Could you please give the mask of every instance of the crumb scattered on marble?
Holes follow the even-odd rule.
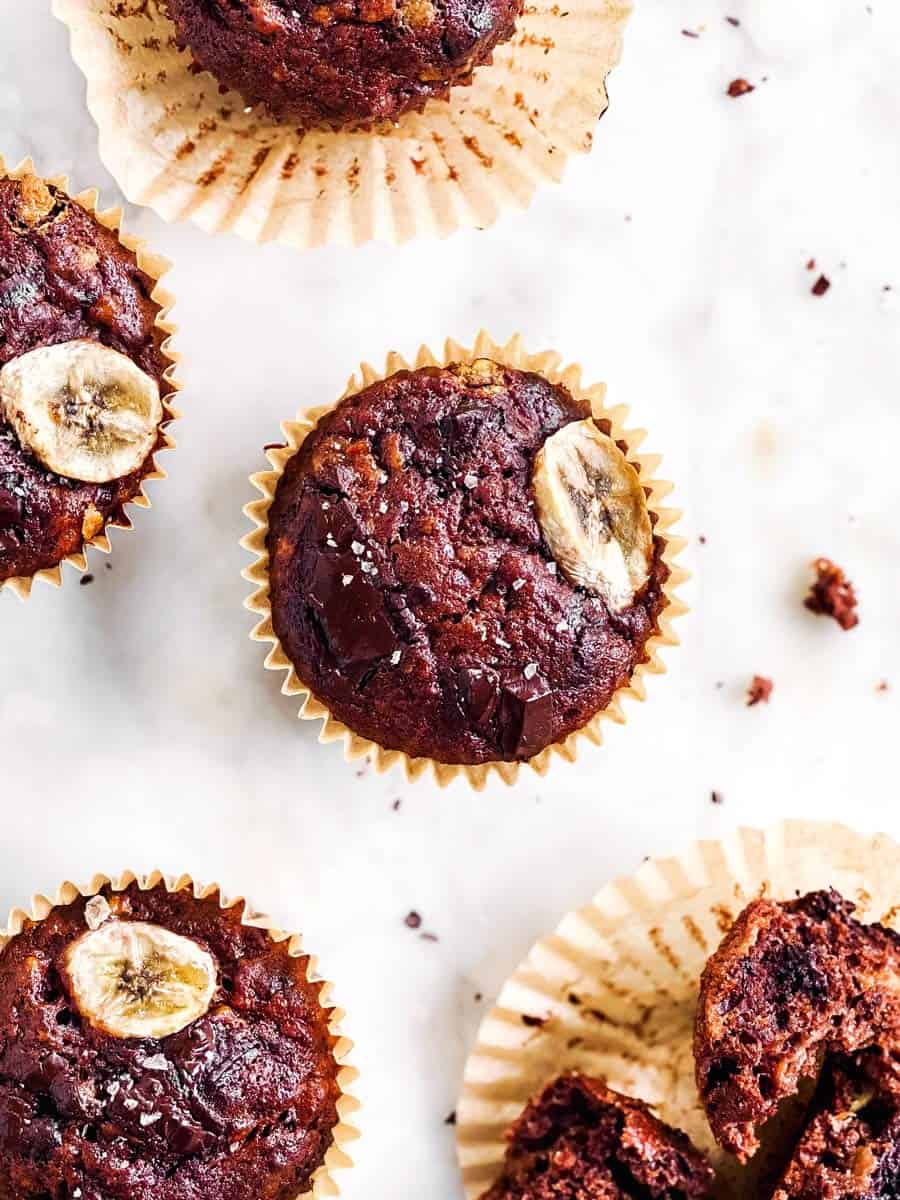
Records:
[[[405,918],[405,924],[408,928],[417,929],[422,925],[422,919],[420,914],[414,910],[411,910]]]
[[[392,804],[392,811],[396,812],[400,810],[402,802],[401,798],[396,798]]]
[[[772,679],[758,675],[754,675],[748,688],[746,704],[749,708],[760,703],[769,703],[774,685]]]
[[[455,1111],[453,1111],[445,1118],[444,1123],[445,1126],[455,1126],[457,1122],[457,1115]]]
[[[741,23],[739,19],[730,15],[725,17],[726,22],[734,27],[739,27]]]
[[[813,286],[811,291],[814,296],[819,297],[823,296],[827,293],[831,286],[830,280],[824,274],[820,274]]]
[[[710,797],[711,803],[716,806],[721,806],[724,802],[724,796],[720,791],[713,790]]]
[[[890,683],[886,680],[881,680],[876,686],[876,692],[884,694],[890,690]]]
[[[741,78],[737,78],[730,83],[727,90],[727,94],[732,98],[737,98],[746,95],[755,90],[755,86],[745,79]]]
[[[438,935],[434,933],[429,931],[425,931],[420,935],[423,940],[430,942],[438,942],[439,940]]]
[[[682,35],[688,38],[694,39],[698,39],[700,36],[699,32],[685,28],[681,30]]]
[[[813,562],[816,577],[804,602],[805,607],[814,614],[832,616],[843,630],[847,631],[855,627],[859,622],[857,610],[858,602],[854,587],[841,568],[826,558],[820,557]]]
[[[82,576],[80,580],[80,586],[84,587],[90,585],[94,580],[94,575],[89,573]]]

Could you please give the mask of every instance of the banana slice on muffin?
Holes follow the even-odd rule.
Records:
[[[547,439],[534,461],[533,483],[539,522],[550,549],[570,582],[601,595],[610,609],[617,612],[626,608],[649,579],[653,555],[653,538],[646,498],[638,473],[615,443],[590,418],[567,424]]]
[[[53,473],[86,482],[100,483],[123,477],[140,468],[155,444],[163,412],[158,383],[126,356],[96,341],[78,339],[37,348],[10,361],[0,371],[0,409],[22,443]]]
[[[80,936],[67,950],[64,967],[71,992],[82,1016],[93,1026],[117,1038],[163,1038],[177,1032],[208,1012],[217,984],[217,967],[211,955],[193,940],[152,923],[110,920]]]

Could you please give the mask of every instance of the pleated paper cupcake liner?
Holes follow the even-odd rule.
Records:
[[[532,1095],[560,1071],[571,1068],[605,1076],[614,1089],[648,1102],[665,1122],[684,1130],[711,1158],[719,1173],[721,1194],[735,1200],[755,1200],[753,1166],[743,1169],[714,1143],[695,1086],[692,1038],[700,975],[708,959],[745,905],[763,895],[780,900],[831,886],[858,905],[860,919],[897,926],[900,913],[900,846],[883,835],[864,835],[838,824],[789,821],[766,831],[739,829],[724,840],[699,842],[677,857],[649,861],[631,878],[612,881],[584,908],[565,916],[550,936],[538,941],[502,989],[495,1007],[484,1019],[464,1071],[463,1089],[457,1110],[459,1156],[467,1200],[478,1198],[502,1171],[505,1133]]]
[[[149,481],[166,478],[166,472],[157,464],[156,455],[165,450],[173,450],[176,444],[168,431],[168,426],[181,415],[175,406],[175,395],[181,388],[174,375],[180,356],[173,351],[171,343],[177,327],[168,319],[175,297],[161,286],[160,281],[173,265],[167,259],[150,251],[143,240],[127,233],[122,228],[122,208],[98,209],[98,189],[88,189],[76,195],[69,193],[67,177],[61,176],[46,177],[48,182],[65,192],[105,228],[114,232],[123,247],[135,254],[138,266],[155,282],[150,297],[161,308],[154,324],[166,335],[161,348],[169,364],[164,374],[166,388],[162,397],[164,416],[159,438],[142,478],[140,490],[122,507],[125,511],[131,505],[141,508],[152,507],[144,487]],[[62,586],[62,566],[67,563],[83,574],[88,568],[87,551],[90,546],[109,554],[111,547],[108,531],[113,528],[133,530],[133,522],[124,510],[122,515],[107,521],[95,535],[86,539],[78,552],[65,556],[57,566],[42,569],[30,576],[19,576],[0,581],[0,593],[6,587],[24,601],[29,597],[35,581],[45,582],[55,587]],[[0,178],[20,179],[27,175],[40,174],[29,157],[14,168],[8,169],[0,155]]]
[[[168,221],[189,219],[211,234],[230,230],[255,243],[273,240],[302,249],[326,243],[358,244],[374,239],[398,244],[421,234],[444,236],[459,228],[490,226],[504,209],[526,207],[539,183],[560,180],[568,156],[589,151],[597,121],[607,107],[606,77],[619,58],[630,0],[568,0],[564,6],[544,0],[527,3],[512,40],[496,49],[492,63],[477,70],[471,86],[454,88],[448,102],[431,101],[421,114],[408,114],[386,132],[300,132],[231,91],[224,95],[209,72],[192,70],[192,58],[177,48],[174,27],[159,0],[53,0],[53,11],[69,27],[73,57],[86,76],[88,106],[99,128],[101,158],[131,202],[148,205]]]
[[[319,1000],[330,1013],[329,1031],[336,1040],[333,1053],[339,1068],[337,1081],[341,1094],[337,1100],[338,1122],[332,1131],[333,1140],[322,1165],[312,1178],[311,1186],[297,1196],[297,1200],[318,1200],[340,1194],[334,1173],[353,1165],[344,1147],[360,1136],[349,1120],[360,1107],[351,1090],[359,1074],[349,1063],[353,1043],[342,1035],[340,1027],[345,1015],[342,1009],[327,1006],[332,986],[319,975],[317,960],[304,952],[301,935],[287,933],[277,927],[268,917],[254,911],[243,897],[227,898],[217,883],[202,885],[186,874],[171,876],[156,870],[144,876],[127,871],[116,877],[97,874],[84,887],[67,881],[60,886],[52,899],[40,894],[34,896],[29,910],[18,908],[12,910],[5,931],[0,934],[0,969],[2,969],[2,954],[9,942],[30,925],[42,921],[58,907],[70,904],[80,896],[89,897],[96,895],[108,885],[113,893],[125,891],[135,881],[143,892],[163,887],[169,894],[187,890],[198,900],[216,896],[223,911],[242,906],[241,922],[246,926],[267,931],[275,943],[287,942],[290,956],[307,959],[307,979],[311,982],[322,982]]]
[[[645,700],[645,677],[666,671],[660,655],[661,648],[679,644],[670,624],[688,609],[675,593],[688,576],[674,561],[687,543],[671,532],[681,513],[661,505],[674,486],[655,477],[661,457],[636,453],[647,436],[644,430],[626,428],[627,407],[604,405],[605,385],[582,386],[579,365],[561,366],[561,356],[553,351],[533,355],[526,352],[518,334],[502,347],[481,331],[470,349],[449,339],[438,357],[422,346],[411,365],[397,352],[388,353],[383,373],[364,363],[358,376],[352,376],[343,395],[333,404],[309,409],[281,427],[286,445],[266,451],[272,469],[252,475],[250,482],[262,496],[243,510],[256,527],[240,544],[255,556],[255,562],[242,573],[257,588],[244,605],[260,618],[250,637],[271,645],[264,663],[266,669],[285,672],[282,693],[303,699],[298,716],[305,720],[321,720],[320,742],[342,741],[347,762],[369,755],[378,773],[400,764],[411,782],[430,771],[441,788],[460,776],[480,791],[493,773],[509,785],[516,782],[523,764],[542,777],[555,757],[574,763],[581,740],[601,745],[604,722],[625,723],[624,698]],[[552,744],[526,762],[496,762],[478,765],[444,763],[425,757],[411,758],[401,751],[387,749],[361,736],[338,720],[301,680],[273,629],[269,591],[267,538],[269,512],[282,471],[321,418],[348,396],[402,370],[469,362],[487,357],[511,368],[538,373],[554,383],[560,383],[597,418],[609,421],[613,438],[627,445],[629,461],[637,468],[648,497],[648,508],[656,518],[655,531],[666,540],[662,558],[671,573],[663,588],[667,603],[659,618],[659,632],[646,642],[647,660],[636,667],[628,684],[617,691],[608,707],[562,741]]]

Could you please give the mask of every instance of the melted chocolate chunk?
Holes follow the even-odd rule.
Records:
[[[547,744],[553,724],[553,701],[551,692],[546,682],[539,677],[505,686],[501,695],[499,720],[501,745],[505,754],[513,758],[528,758],[535,754]]]

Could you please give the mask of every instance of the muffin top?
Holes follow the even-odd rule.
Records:
[[[603,421],[595,423],[562,385],[482,359],[472,364],[403,371],[346,399],[321,419],[283,471],[268,517],[270,598],[274,631],[302,681],[348,727],[386,748],[454,764],[526,759],[588,722],[632,676],[664,605],[663,541],[652,533],[642,485]],[[601,457],[597,477],[575,478],[594,451]]]
[[[163,443],[161,399],[168,362],[162,350],[163,332],[154,325],[161,308],[149,298],[154,283],[116,236],[59,189],[30,175],[22,179],[0,178],[0,581],[56,565],[121,514],[125,503],[138,493],[154,450]]]
[[[702,975],[694,1042],[698,1089],[713,1132],[721,1145],[744,1161],[759,1147],[755,1128],[774,1115],[782,1098],[796,1094],[800,1078],[817,1074],[820,1054],[851,1054],[874,1045],[892,1049],[900,1027],[900,936],[882,925],[863,925],[853,918],[854,906],[833,890],[812,893],[785,904],[763,899],[748,905],[707,964]]]
[[[710,1195],[714,1175],[708,1162],[683,1133],[662,1123],[644,1103],[611,1091],[603,1081],[572,1072],[551,1081],[537,1097],[533,1098],[507,1134],[508,1145],[503,1174],[482,1200],[585,1200],[589,1197],[605,1200],[701,1200]]]
[[[474,68],[490,60],[494,47],[512,36],[520,0],[165,0],[182,45],[188,47],[197,63],[250,101],[263,101],[273,114],[303,126],[358,127],[394,121],[407,111],[420,111],[429,98],[446,98],[452,85],[470,83]]]
[[[161,886],[144,892],[134,883],[124,891],[72,902],[15,936],[0,957],[0,1198],[15,1200],[77,1197],[81,1200],[294,1200],[324,1159],[337,1119],[337,1073],[328,1013],[319,1003],[320,985],[306,981],[307,959],[294,957],[264,931],[242,925],[240,907],[221,910],[217,893],[201,900],[186,890],[171,894]]]

